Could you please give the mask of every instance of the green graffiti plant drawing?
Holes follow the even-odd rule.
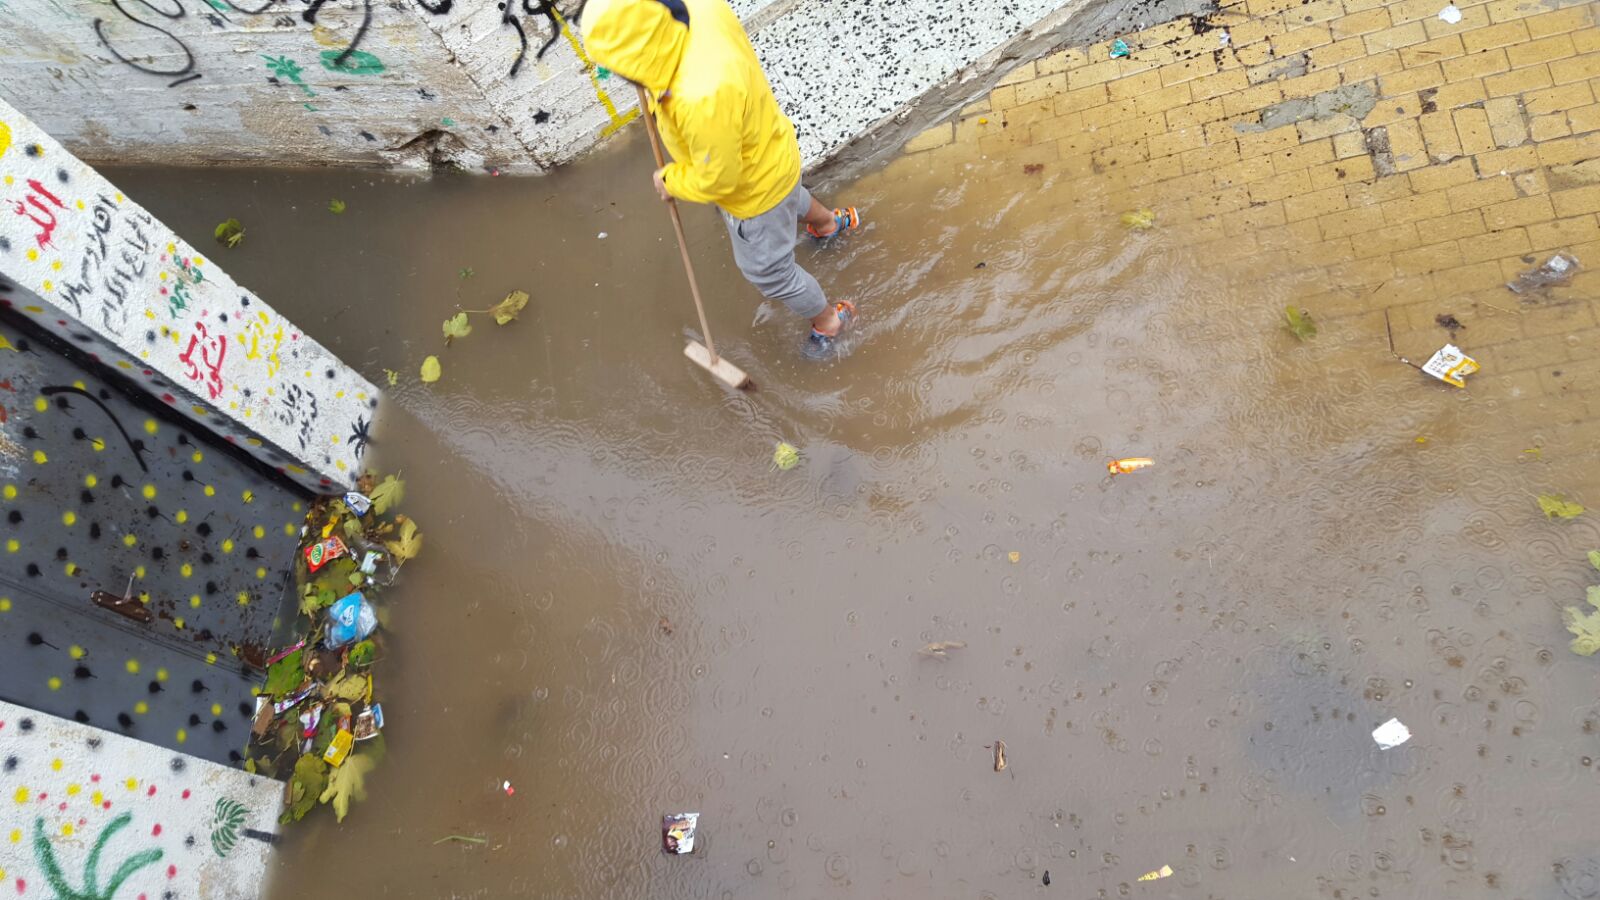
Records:
[[[159,849],[144,850],[125,859],[117,868],[103,888],[99,884],[99,860],[104,847],[115,833],[128,825],[132,817],[131,812],[124,812],[109,822],[97,838],[85,862],[81,890],[70,886],[57,860],[50,838],[46,833],[43,817],[36,818],[33,839],[34,856],[56,900],[111,900],[125,881],[140,869],[157,862],[163,858],[163,851]]]
[[[379,58],[368,52],[360,50],[349,51],[339,50],[327,50],[320,54],[322,66],[328,70],[347,74],[376,76],[384,72],[386,68]]]
[[[225,858],[238,842],[240,829],[246,819],[247,811],[243,805],[226,798],[219,798],[216,803],[211,838],[212,848],[219,858]]]

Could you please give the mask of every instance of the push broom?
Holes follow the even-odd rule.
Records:
[[[692,361],[708,371],[719,380],[736,389],[746,389],[754,386],[750,377],[740,368],[718,355],[710,330],[687,247],[685,234],[676,201],[669,197],[667,204],[675,232],[682,260],[705,341],[704,345],[692,339],[687,342],[684,353]],[[658,170],[666,165],[662,144],[654,118],[650,113],[647,94],[642,86],[638,86],[639,104]]]

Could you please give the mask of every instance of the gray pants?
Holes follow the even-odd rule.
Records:
[[[795,256],[796,231],[799,220],[809,210],[812,198],[802,183],[798,185],[773,209],[749,219],[737,219],[723,210],[722,214],[730,236],[735,260],[742,273],[765,297],[783,302],[796,315],[809,319],[823,313],[827,307],[826,297],[816,279],[798,265]]]

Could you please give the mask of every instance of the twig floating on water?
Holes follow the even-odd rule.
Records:
[[[444,837],[434,842],[434,846],[449,841],[458,841],[475,844],[485,844],[487,839],[476,837],[452,834]]]

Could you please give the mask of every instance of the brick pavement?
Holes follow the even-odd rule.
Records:
[[[1187,17],[1123,37],[1133,49],[1130,59],[1109,59],[1109,42],[1064,49],[1018,67],[983,100],[909,141],[904,149],[936,167],[981,155],[1023,165],[1045,163],[1058,181],[1051,190],[1111,196],[1119,203],[1156,206],[1162,227],[1194,226],[1197,258],[1250,261],[1251,270],[1296,272],[1295,283],[1318,286],[1293,298],[1322,321],[1371,341],[1384,339],[1386,314],[1399,352],[1422,360],[1447,339],[1434,317],[1451,311],[1465,327],[1457,341],[1485,366],[1469,387],[1475,398],[1498,399],[1513,426],[1592,420],[1600,438],[1600,26],[1597,5],[1503,0],[1463,0],[1459,24],[1439,18],[1445,0],[1241,0],[1201,18]],[[1503,283],[1559,249],[1573,254],[1588,267],[1570,286],[1524,304]]]

